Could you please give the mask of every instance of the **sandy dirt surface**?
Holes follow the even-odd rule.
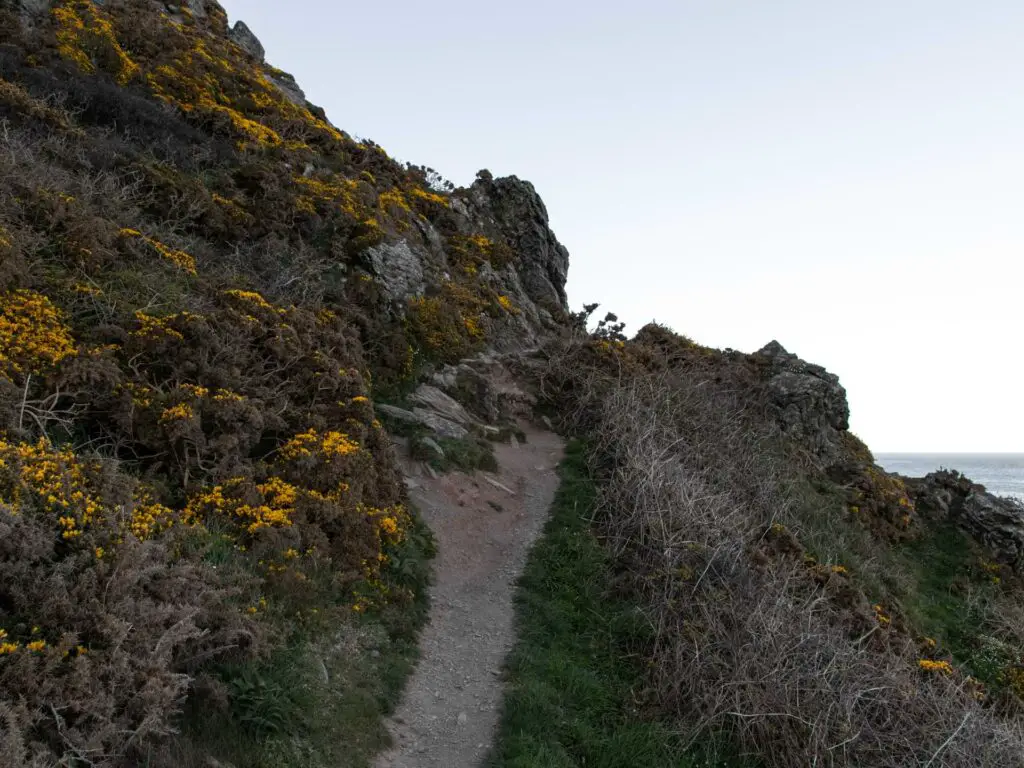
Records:
[[[434,478],[422,465],[409,463],[405,468],[412,498],[437,538],[436,580],[431,589],[431,618],[420,639],[422,656],[406,690],[401,706],[388,724],[397,746],[377,759],[376,768],[476,768],[488,753],[497,726],[502,699],[501,668],[513,641],[513,595],[529,549],[542,530],[558,484],[556,468],[563,455],[563,441],[552,433],[528,428],[526,444],[496,445],[499,473],[449,474]]]

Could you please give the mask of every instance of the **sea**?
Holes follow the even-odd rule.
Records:
[[[1013,497],[1024,501],[1024,454],[985,454],[981,453],[951,454],[926,453],[922,454],[897,453],[875,455],[877,463],[888,471],[911,477],[920,477],[940,469],[957,470],[974,482],[985,486],[988,491],[997,495]]]

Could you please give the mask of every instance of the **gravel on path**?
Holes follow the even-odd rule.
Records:
[[[501,675],[503,662],[514,641],[513,596],[529,550],[543,528],[559,482],[556,469],[563,455],[564,443],[556,434],[526,427],[527,443],[495,446],[500,471],[493,473],[454,473],[433,477],[415,463],[405,466],[411,497],[437,539],[438,553],[435,563],[435,581],[431,588],[431,618],[420,639],[421,658],[407,686],[401,706],[387,724],[396,746],[378,757],[375,768],[476,768],[489,752],[497,726],[503,694]]]

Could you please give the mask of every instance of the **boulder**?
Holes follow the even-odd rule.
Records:
[[[429,451],[433,456],[433,458],[441,459],[445,459],[445,453],[441,446],[431,437],[424,437],[419,441],[421,446]]]
[[[461,439],[469,436],[469,431],[459,424],[446,418],[435,412],[421,407],[415,407],[412,411],[395,406],[384,404],[375,405],[375,410],[394,421],[412,426],[422,426],[440,437],[455,439]]]
[[[375,404],[375,410],[395,421],[402,423],[415,425],[420,423],[420,419],[415,414],[408,410],[399,407],[386,404]]]
[[[419,418],[419,423],[426,427],[440,437],[452,439],[463,439],[469,435],[469,431],[464,427],[432,411],[417,406],[412,412]]]
[[[425,408],[436,412],[450,420],[463,425],[472,425],[475,420],[460,403],[436,387],[424,383],[409,397],[410,401]]]

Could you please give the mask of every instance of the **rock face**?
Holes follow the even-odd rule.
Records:
[[[477,278],[496,293],[506,298],[514,309],[487,328],[488,345],[494,350],[501,352],[520,350],[535,343],[544,334],[558,330],[568,311],[565,289],[569,255],[549,227],[546,208],[531,183],[513,177],[495,179],[483,172],[469,188],[455,190],[449,199],[452,216],[447,226],[455,228],[454,236],[475,237],[482,235],[508,249],[507,259],[484,262],[478,266]],[[373,274],[389,303],[401,312],[409,299],[459,276],[460,267],[453,263],[448,241],[430,222],[420,219],[416,225],[367,250],[366,266]]]
[[[539,306],[566,307],[565,285],[569,259],[568,251],[559,242],[549,227],[547,209],[531,183],[512,177],[494,179],[488,172],[482,172],[470,188],[467,203],[471,212],[495,225],[509,244],[520,256],[518,272],[527,295]]]
[[[265,49],[257,37],[243,21],[237,21],[229,32],[230,39],[259,61],[263,63],[265,56]]]
[[[391,244],[383,244],[368,249],[367,254],[372,268],[385,292],[396,300],[422,294],[425,286],[423,262],[422,254],[415,253],[406,240]]]
[[[1013,499],[996,496],[956,472],[939,471],[918,479],[908,479],[907,483],[919,511],[933,518],[953,520],[989,551],[995,560],[1019,570],[1024,569],[1024,505]]]
[[[767,390],[769,404],[785,433],[809,449],[827,465],[843,458],[843,434],[849,427],[849,409],[845,391],[836,375],[830,373],[820,366],[808,363],[788,352],[777,341],[773,341],[752,356],[759,362],[768,366]]]

